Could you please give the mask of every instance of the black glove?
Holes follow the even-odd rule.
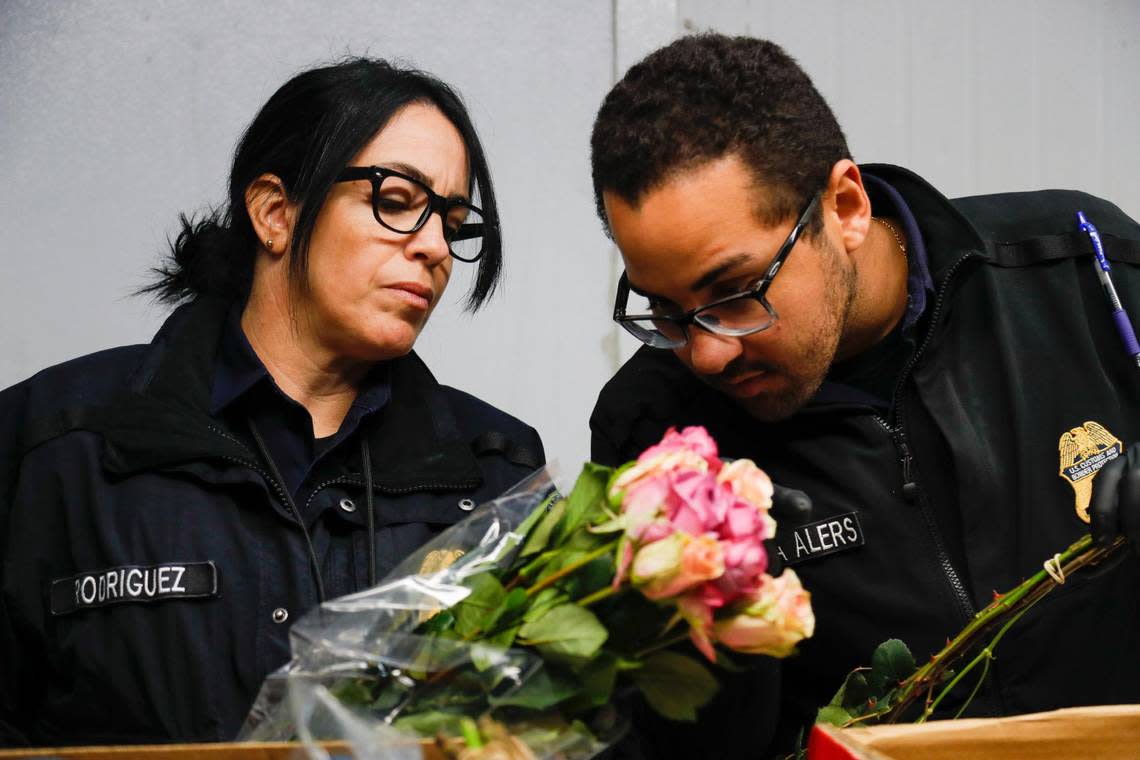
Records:
[[[779,523],[786,523],[791,526],[798,526],[808,522],[811,518],[813,509],[811,499],[802,491],[773,484],[772,505],[770,509],[770,515]]]
[[[1096,476],[1090,509],[1091,535],[1101,547],[1107,547],[1118,535],[1123,535],[1132,542],[1134,549],[1140,550],[1140,442],[1127,446],[1126,453],[1103,466]]]
[[[813,509],[811,500],[804,492],[773,484],[774,489],[770,511],[771,516],[784,528],[793,528],[804,524],[810,521]],[[777,551],[774,539],[770,539],[765,542],[768,558],[768,573],[773,576],[781,575],[783,568],[783,563]]]

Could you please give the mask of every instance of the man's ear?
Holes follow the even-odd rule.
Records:
[[[830,202],[825,203],[824,212],[832,215],[839,229],[841,241],[846,251],[850,252],[860,247],[867,237],[871,223],[871,202],[864,187],[859,167],[849,159],[841,159],[831,169],[825,199]]]
[[[275,175],[266,173],[259,176],[248,185],[245,192],[245,202],[247,212],[262,249],[275,257],[283,256],[289,248],[294,220],[294,206],[289,200],[282,180]]]

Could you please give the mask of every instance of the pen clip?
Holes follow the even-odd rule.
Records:
[[[1082,211],[1076,211],[1079,228],[1090,237],[1097,263],[1102,270],[1106,272],[1110,271],[1110,267],[1102,245],[1099,233],[1095,226],[1090,222]]]

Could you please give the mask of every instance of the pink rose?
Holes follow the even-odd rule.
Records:
[[[764,525],[764,538],[774,537],[777,525],[774,519],[770,517],[769,511],[774,490],[770,478],[749,459],[738,459],[724,466],[717,475],[717,481],[728,485],[740,500],[751,505],[757,510]]]
[[[698,535],[717,531],[726,509],[715,479],[711,474],[692,471],[684,471],[671,476],[672,489],[677,498],[671,501],[665,514],[676,529],[692,535]]]
[[[720,544],[713,537],[703,536],[694,538],[682,533],[673,533],[668,537],[641,547],[634,556],[631,571],[631,581],[648,599],[659,600],[670,599],[705,581],[719,577],[725,570]]]
[[[671,427],[666,433],[661,442],[645,450],[638,458],[636,463],[621,472],[611,485],[610,492],[612,496],[629,489],[643,479],[670,472],[690,470],[717,473],[721,468],[721,462],[717,455],[716,443],[702,427],[687,427],[680,433]]]
[[[617,591],[626,578],[633,560],[633,543],[628,535],[623,535],[618,542],[617,553],[615,560],[616,570],[614,578],[612,582],[612,588]]]
[[[676,501],[669,477],[663,473],[642,479],[627,490],[622,503],[622,517],[626,532],[639,541],[653,539],[642,539],[642,533],[659,518],[666,509],[670,501]]]
[[[722,537],[729,539],[741,539],[746,538],[763,540],[774,535],[774,531],[769,530],[775,525],[766,514],[747,501],[734,497],[725,512],[724,520],[720,527],[719,532]]]
[[[770,509],[773,488],[770,478],[749,459],[737,459],[723,467],[717,475],[718,482],[728,483],[739,497],[765,510]]]
[[[690,638],[695,647],[711,662],[716,662],[716,656],[711,635],[713,623],[713,611],[698,594],[688,594],[677,600],[678,615],[687,622],[690,627]]]
[[[788,568],[780,577],[768,579],[756,594],[745,603],[737,614],[714,624],[713,631],[716,640],[733,650],[750,654],[764,654],[776,657],[785,657],[792,653],[797,643],[813,634],[815,622],[810,603],[810,594],[804,590],[795,572]]]
[[[669,428],[660,442],[644,451],[638,458],[639,462],[654,458],[662,454],[671,453],[682,450],[694,453],[706,461],[711,468],[719,471],[720,465],[716,443],[704,427],[696,426],[689,426],[678,433],[675,428]]]
[[[723,548],[725,571],[714,583],[725,599],[729,605],[742,597],[753,594],[760,589],[767,577],[765,573],[768,565],[767,555],[761,539],[754,536],[746,536],[736,540],[719,542]]]

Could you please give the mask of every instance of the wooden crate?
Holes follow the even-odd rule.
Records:
[[[0,758],[7,760],[19,758],[56,758],[63,760],[191,760],[199,757],[208,760],[299,760],[307,757],[301,745],[294,743],[249,743],[242,743],[142,745],[91,747],[73,747],[11,750],[0,750]],[[354,758],[349,746],[343,743],[320,743],[322,747],[336,760]],[[433,744],[423,744],[423,760],[444,760],[443,756]]]
[[[898,725],[843,729],[819,726],[813,730],[809,743],[808,760],[999,760],[1107,760],[1140,759],[1140,706],[1127,705],[1061,709],[1056,711],[1001,718],[930,722],[923,725]]]

